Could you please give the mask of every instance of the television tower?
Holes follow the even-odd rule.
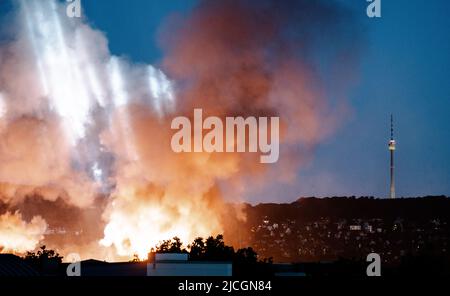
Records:
[[[391,113],[391,137],[388,145],[390,153],[390,197],[391,199],[395,199],[395,190],[394,171],[394,153],[396,148],[395,147],[396,143],[394,139],[393,126],[393,116]]]

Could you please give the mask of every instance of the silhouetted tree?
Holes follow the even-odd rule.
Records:
[[[219,234],[215,238],[211,236],[206,239],[205,246],[204,259],[209,260],[228,261],[233,259],[234,255],[234,247],[226,246],[223,239],[223,235]]]
[[[133,263],[141,262],[140,258],[139,258],[138,254],[134,254],[133,257],[134,258],[129,261],[131,262],[135,262]]]
[[[24,258],[25,262],[26,262],[38,270],[46,274],[55,273],[62,261],[63,257],[59,255],[56,251],[49,249],[48,250],[44,244],[37,252],[28,252]]]
[[[154,250],[154,252],[159,253],[186,253],[187,251],[183,246],[183,245],[180,238],[176,237],[173,238],[168,240],[166,240],[162,241]]]
[[[253,264],[258,262],[257,253],[250,247],[246,247],[248,248],[243,248],[238,250],[235,255],[236,261],[244,262],[249,263],[253,263]]]
[[[177,253],[184,251],[184,249],[182,249],[182,243],[180,238],[176,237],[174,237],[170,245],[170,252]]]
[[[202,237],[198,237],[188,246],[190,249],[190,250],[189,254],[191,259],[194,260],[198,260],[204,257],[205,249],[205,244]]]

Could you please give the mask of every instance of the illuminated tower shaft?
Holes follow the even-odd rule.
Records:
[[[396,141],[395,143],[393,132],[393,117],[391,114],[391,137],[389,142],[390,160],[390,198],[395,198],[395,189],[394,170],[394,156]]]

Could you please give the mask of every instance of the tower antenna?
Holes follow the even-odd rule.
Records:
[[[391,113],[391,129],[390,127],[391,137],[388,145],[390,153],[390,197],[391,199],[395,199],[395,189],[394,168],[394,154],[396,147],[396,143],[394,139],[394,129],[393,120],[393,116]]]
[[[393,137],[394,133],[392,132],[394,132],[393,125],[393,116],[391,113],[391,140],[395,139]]]

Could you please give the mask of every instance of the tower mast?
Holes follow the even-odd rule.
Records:
[[[391,137],[389,142],[390,160],[390,198],[395,199],[395,188],[394,169],[394,154],[396,147],[395,148],[396,143],[394,139],[393,117],[391,113],[391,130],[390,128],[391,133]]]

